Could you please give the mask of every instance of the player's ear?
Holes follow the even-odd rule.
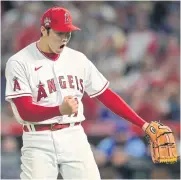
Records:
[[[40,31],[41,29],[41,35],[43,36],[47,36],[47,31],[45,27],[43,26],[42,25]]]

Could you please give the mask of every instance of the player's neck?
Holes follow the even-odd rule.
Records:
[[[59,55],[59,54],[54,53],[50,51],[45,48],[42,48],[41,45],[42,41],[40,41],[36,42],[37,49],[42,53],[40,54],[42,54],[47,58],[53,61],[56,61],[58,59]]]
[[[56,54],[49,48],[49,47],[44,39],[40,38],[40,39],[37,43],[38,49],[43,52],[46,53]]]

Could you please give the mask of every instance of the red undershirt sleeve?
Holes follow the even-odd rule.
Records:
[[[36,105],[32,103],[32,97],[28,96],[22,96],[24,97],[13,98],[12,100],[16,107],[21,118],[25,121],[34,122],[38,122],[46,120],[57,116],[61,116],[61,114],[59,110],[59,106],[52,107],[48,107]]]
[[[108,87],[103,93],[96,97],[100,101],[108,108],[113,112],[119,116],[142,128],[143,124],[144,126],[145,121],[134,112],[127,104],[123,99],[116,94],[110,89]]]

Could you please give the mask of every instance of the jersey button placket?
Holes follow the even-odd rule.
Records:
[[[57,67],[57,63],[55,62],[54,61],[52,68],[54,76],[56,89],[57,91],[57,97],[56,97],[58,101],[58,104],[61,104],[63,100],[63,94],[61,89],[60,86],[58,78],[58,75],[59,73],[56,67]],[[61,121],[63,117],[61,117],[58,119],[58,123],[61,123]]]

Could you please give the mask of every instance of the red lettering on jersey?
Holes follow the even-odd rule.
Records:
[[[21,90],[18,80],[17,76],[16,78],[15,76],[13,80],[14,82],[14,89],[12,90],[16,91],[17,89],[20,90]]]
[[[63,76],[59,76],[59,80],[60,86],[62,89],[68,88],[66,86],[66,81],[63,81],[61,80],[65,78]]]
[[[80,83],[81,87],[80,91],[82,94],[84,90],[83,85],[83,81],[84,80],[80,79]]]
[[[79,89],[79,85],[77,76],[75,76],[77,88],[78,91]]]
[[[40,82],[38,86],[39,90],[38,88],[37,102],[38,102],[43,98],[44,98],[48,97],[46,92],[43,86],[45,86]]]
[[[47,80],[48,87],[49,89],[49,93],[55,92],[56,90],[56,88],[55,83],[53,77],[51,80]]]
[[[73,85],[73,76],[71,75],[67,75],[69,83],[70,88],[74,89],[72,88],[76,87]]]

